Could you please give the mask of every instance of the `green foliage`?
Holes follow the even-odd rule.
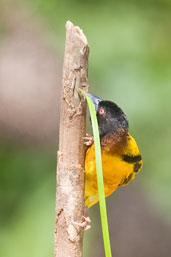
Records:
[[[56,150],[53,146],[49,149],[44,147],[34,147],[22,145],[9,145],[1,142],[0,149],[0,204],[1,208],[0,217],[0,256],[13,256],[22,257],[24,252],[25,257],[30,256],[34,257],[41,256],[53,255],[53,236],[55,216],[55,189],[56,173],[55,175],[56,165]]]

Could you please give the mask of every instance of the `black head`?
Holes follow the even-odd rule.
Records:
[[[94,103],[97,117],[98,121],[100,135],[101,137],[107,134],[108,133],[117,131],[120,128],[127,130],[128,130],[128,120],[126,116],[119,106],[117,106],[114,102],[108,101],[104,101],[94,95],[90,94],[88,94],[88,95]]]

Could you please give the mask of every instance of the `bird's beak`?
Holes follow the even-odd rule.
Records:
[[[95,107],[96,112],[97,111],[99,102],[100,102],[103,100],[98,97],[92,94],[86,93],[91,99]]]

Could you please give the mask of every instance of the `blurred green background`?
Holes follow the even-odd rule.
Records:
[[[151,0],[91,1],[67,0],[63,1],[51,0],[26,0],[20,1],[0,0],[0,7],[0,211],[0,256],[5,257],[40,257],[53,256],[53,241],[55,214],[55,189],[56,153],[58,141],[59,96],[61,85],[62,67],[65,38],[65,24],[68,19],[82,28],[87,37],[90,47],[89,70],[89,77],[90,91],[102,98],[115,101],[125,112],[129,119],[130,131],[136,139],[140,148],[144,162],[143,170],[128,187],[119,188],[116,193],[107,199],[110,232],[113,256],[118,257],[128,256],[145,257],[151,257],[170,256],[171,252],[171,182],[170,148],[171,142],[171,121],[170,117],[171,103],[171,0]],[[84,246],[84,256],[104,256],[100,224],[98,205],[89,210],[92,221],[92,229],[85,233]]]

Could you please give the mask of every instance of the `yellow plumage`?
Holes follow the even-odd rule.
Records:
[[[106,149],[102,147],[101,152],[102,150],[102,160],[103,174],[104,184],[105,196],[108,196],[116,190],[119,185],[125,185],[134,179],[135,175],[138,173],[142,166],[142,159],[135,158],[141,156],[136,142],[134,138],[128,133],[125,146],[120,149],[114,152],[106,151]],[[98,202],[98,193],[97,180],[96,171],[95,154],[94,143],[88,149],[86,154],[85,167],[86,178],[85,189],[85,204],[89,209],[93,205]],[[125,160],[124,158],[125,155]]]

